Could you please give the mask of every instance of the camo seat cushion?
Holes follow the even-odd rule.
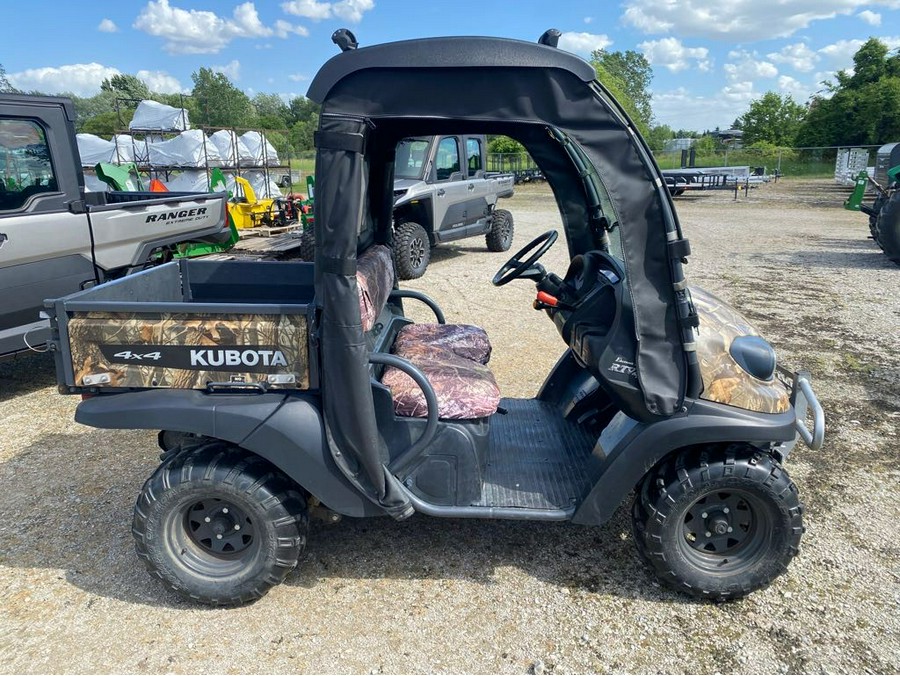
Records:
[[[395,343],[394,354],[408,360],[422,371],[434,389],[438,403],[438,417],[442,419],[475,419],[489,416],[496,412],[500,399],[499,388],[489,367],[445,348],[424,343],[411,342],[398,348]],[[381,382],[391,389],[395,414],[406,417],[427,417],[428,410],[423,392],[408,375],[396,368],[387,367]]]
[[[359,306],[363,332],[371,331],[378,317],[385,305],[394,285],[394,268],[390,249],[383,245],[373,245],[357,258],[357,271],[356,275],[359,299]]]
[[[403,351],[418,344],[426,344],[430,346],[443,348],[458,355],[482,364],[488,363],[492,349],[486,332],[480,327],[462,324],[427,324],[410,324],[405,326],[400,330],[394,343],[394,352]]]

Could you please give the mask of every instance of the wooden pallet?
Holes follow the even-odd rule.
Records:
[[[242,238],[251,237],[270,237],[298,230],[302,230],[302,223],[293,223],[285,226],[262,226],[250,228],[239,229],[239,233]]]

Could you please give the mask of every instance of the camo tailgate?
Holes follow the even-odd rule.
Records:
[[[210,382],[267,383],[268,388],[307,389],[309,385],[307,320],[303,314],[264,315],[209,314],[183,313],[174,314],[75,312],[67,324],[76,385],[93,387],[205,389]]]

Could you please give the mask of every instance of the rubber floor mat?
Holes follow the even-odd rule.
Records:
[[[491,417],[490,442],[481,500],[474,506],[517,507],[542,509],[565,509],[582,498],[588,488],[586,465],[596,440],[582,428],[564,420],[554,406],[535,400],[503,399],[499,405],[508,411],[507,415],[497,414]]]

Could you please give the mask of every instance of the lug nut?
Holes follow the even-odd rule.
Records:
[[[730,510],[726,507],[724,508],[723,509],[723,513],[728,514]]]
[[[706,537],[708,538],[712,536],[712,533],[708,531],[705,534]]]
[[[205,517],[204,521],[207,523],[211,522],[211,518],[208,516],[206,517]]]
[[[226,507],[222,509],[222,513],[225,514],[227,514],[229,511],[227,507]]]
[[[701,516],[704,519],[708,517],[708,516],[707,512],[703,512]]]
[[[236,524],[234,526],[234,530],[238,531],[239,529],[240,531],[240,525]]]
[[[729,533],[733,532],[733,528],[732,527],[728,527],[727,530],[728,534]]]
[[[216,537],[217,539],[221,540],[223,537],[223,535],[221,534],[217,534]]]

